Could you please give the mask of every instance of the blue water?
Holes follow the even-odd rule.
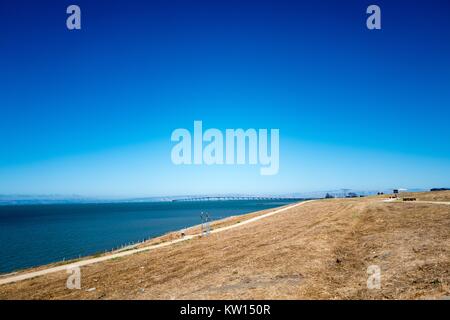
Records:
[[[151,203],[72,204],[17,205],[5,206],[0,206],[0,273],[10,272],[16,270],[89,255],[116,248],[122,245],[161,235],[168,232],[199,224],[201,211],[208,211],[213,220],[235,215],[281,206],[291,202],[282,200],[240,200],[234,201],[163,202]]]

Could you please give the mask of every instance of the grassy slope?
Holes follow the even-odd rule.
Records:
[[[65,288],[66,273],[58,273],[0,287],[0,298],[126,299],[251,298],[295,299],[374,298],[437,298],[450,294],[450,205],[419,203],[386,203],[375,197],[369,198],[323,200],[307,204],[256,222],[202,239],[196,239],[154,251],[84,267],[82,271],[82,290],[69,290]],[[382,288],[378,290],[367,290],[367,267],[373,264],[380,265],[382,273]],[[414,194],[419,200],[450,201],[450,192]],[[95,287],[96,291],[85,291]]]

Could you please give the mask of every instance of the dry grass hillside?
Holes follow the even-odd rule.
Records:
[[[384,202],[378,197],[350,199],[332,199],[315,201],[251,223],[204,238],[198,238],[155,250],[87,266],[82,268],[82,290],[68,290],[65,285],[67,276],[65,272],[55,273],[20,282],[0,286],[0,299],[431,299],[450,296],[450,205],[443,203],[407,202],[400,201]],[[367,267],[371,265],[378,265],[381,269],[381,289],[368,289],[366,284],[367,278]],[[420,201],[450,201],[450,191],[414,194]]]

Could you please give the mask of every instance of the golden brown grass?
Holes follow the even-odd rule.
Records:
[[[450,201],[450,189],[449,191],[445,190],[447,191],[424,192],[407,192],[403,193],[403,192],[399,194],[399,197],[415,197],[417,200],[422,201]]]
[[[425,203],[383,202],[377,197],[352,199],[335,199],[315,201],[238,228],[226,231],[204,238],[191,240],[156,250],[96,264],[82,268],[82,290],[70,290],[65,287],[67,274],[62,272],[7,285],[0,286],[0,298],[5,299],[380,299],[406,299],[437,298],[450,295],[450,205]],[[368,265],[380,265],[382,274],[380,290],[369,290],[366,285]],[[450,201],[450,192],[420,193],[418,199],[423,200]],[[88,293],[88,288],[97,288]]]

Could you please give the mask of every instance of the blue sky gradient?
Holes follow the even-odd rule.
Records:
[[[88,196],[140,196],[206,193],[283,193],[340,188],[377,189],[394,187],[421,188],[448,186],[450,179],[450,3],[444,0],[422,1],[236,1],[172,1],[18,1],[0,2],[0,194],[76,194]],[[259,176],[259,166],[174,166],[170,160],[171,132],[177,128],[192,128],[194,120],[202,120],[205,128],[280,128],[280,170],[277,176]],[[366,27],[366,7],[371,4],[380,5],[382,12],[382,30],[369,31]],[[78,3],[82,12],[82,30],[66,30],[66,7]]]

